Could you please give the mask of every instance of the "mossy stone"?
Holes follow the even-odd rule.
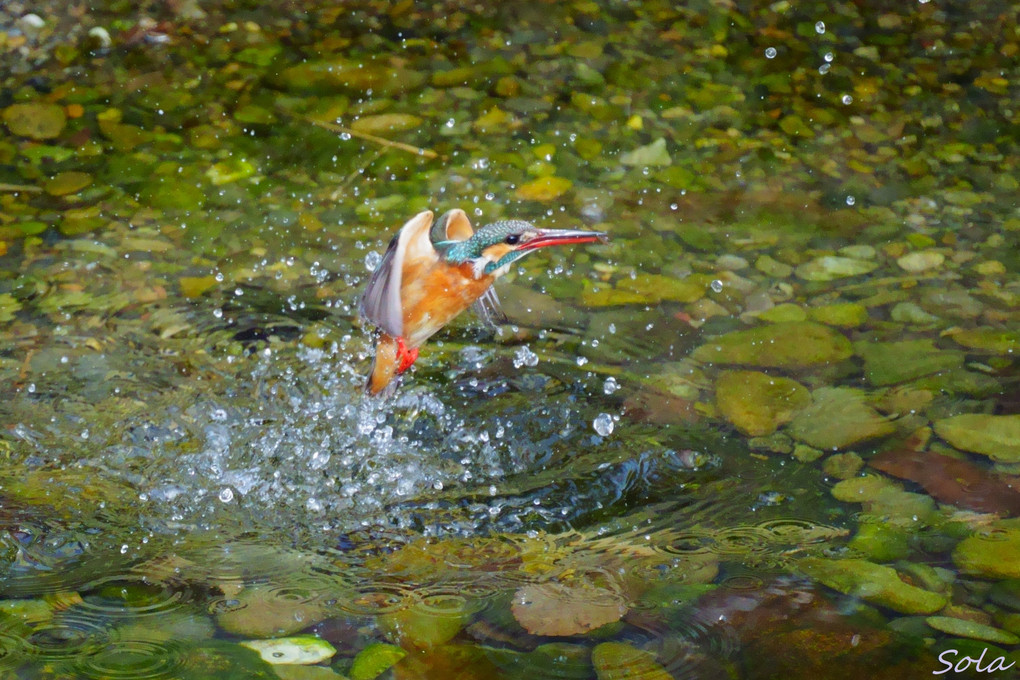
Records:
[[[962,367],[965,357],[964,352],[953,350],[938,350],[930,339],[920,339],[886,343],[860,342],[854,344],[855,353],[864,359],[865,376],[871,384],[878,386],[890,385]]]
[[[808,321],[765,325],[747,330],[735,331],[709,341],[693,351],[692,358],[706,363],[727,364],[741,364],[753,366],[784,368],[803,368],[841,361],[852,355],[852,344],[840,333],[824,325]]]
[[[812,578],[835,590],[848,595],[855,596],[904,614],[930,614],[940,610],[948,603],[943,595],[910,585],[901,580],[893,568],[858,559],[804,558],[798,564],[799,568]]]
[[[719,376],[716,386],[716,404],[721,414],[739,430],[746,435],[754,437],[764,436],[773,433],[783,424],[790,421],[798,410],[810,403],[810,394],[804,386],[789,378],[774,376],[755,371],[725,371]]]
[[[66,116],[63,109],[58,105],[46,103],[27,102],[14,104],[6,108],[3,113],[3,120],[12,134],[36,140],[44,140],[58,137],[66,125]]]
[[[822,450],[839,450],[861,442],[891,434],[895,429],[893,425],[865,403],[862,396],[855,390],[848,388],[822,387],[812,393],[813,403],[798,412],[787,429],[795,439]]]
[[[985,455],[997,462],[1010,463],[1020,462],[1020,415],[963,414],[936,421],[934,425],[936,434],[956,448]]]
[[[1011,579],[1020,578],[1020,529],[1003,529],[983,534],[975,534],[961,541],[954,550],[952,556],[954,564],[964,573],[994,579]]]

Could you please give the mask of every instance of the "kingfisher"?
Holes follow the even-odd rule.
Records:
[[[408,370],[418,358],[420,346],[472,304],[483,319],[491,323],[505,321],[493,284],[515,262],[529,253],[547,246],[607,241],[607,233],[582,230],[542,229],[524,220],[503,220],[484,225],[475,231],[464,210],[454,209],[445,213],[433,224],[433,211],[423,211],[408,220],[393,238],[369,281],[360,302],[360,315],[379,329],[374,364],[366,385],[367,392],[374,396],[385,390],[397,376]]]

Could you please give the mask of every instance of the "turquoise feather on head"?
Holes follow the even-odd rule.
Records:
[[[475,261],[477,270],[487,275],[499,275],[512,263],[533,251],[546,246],[606,240],[606,233],[577,230],[559,230],[541,229],[529,222],[521,220],[503,220],[487,224],[477,229],[471,237],[462,241],[444,241],[433,244],[447,262],[458,264]]]

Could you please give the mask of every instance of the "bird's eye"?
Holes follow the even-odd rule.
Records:
[[[517,244],[520,240],[520,235],[516,234],[512,234],[507,236],[505,240],[505,244],[513,245]]]

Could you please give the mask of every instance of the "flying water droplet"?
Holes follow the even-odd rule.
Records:
[[[844,105],[850,105],[853,101],[853,97],[848,94],[844,94],[843,96],[842,94],[841,100]]]
[[[818,34],[824,34],[826,30],[825,22],[821,21],[817,21],[815,25],[815,29]]]
[[[721,293],[724,287],[723,281],[717,279],[710,282],[710,287],[713,291],[717,293]]]
[[[606,413],[601,413],[593,420],[593,428],[600,436],[605,437],[609,436],[614,431],[614,423],[612,417]]]
[[[767,59],[771,59],[775,58],[777,54],[777,50],[773,47],[768,47],[765,51],[765,55]]]
[[[617,391],[620,387],[618,383],[614,377],[610,377],[605,380],[603,387],[603,391],[606,395],[610,395]]]
[[[222,489],[218,495],[219,500],[224,503],[228,503],[232,501],[234,497],[233,491],[228,487],[223,489]]]
[[[515,352],[513,361],[514,367],[519,369],[525,366],[533,367],[537,365],[539,361],[539,357],[527,347],[519,347]]]
[[[374,250],[366,254],[364,260],[365,266],[368,271],[373,272],[377,269],[382,260],[382,255]]]
[[[846,203],[848,206],[852,206],[855,204],[856,200],[854,196],[850,195],[849,194],[846,198]]]

